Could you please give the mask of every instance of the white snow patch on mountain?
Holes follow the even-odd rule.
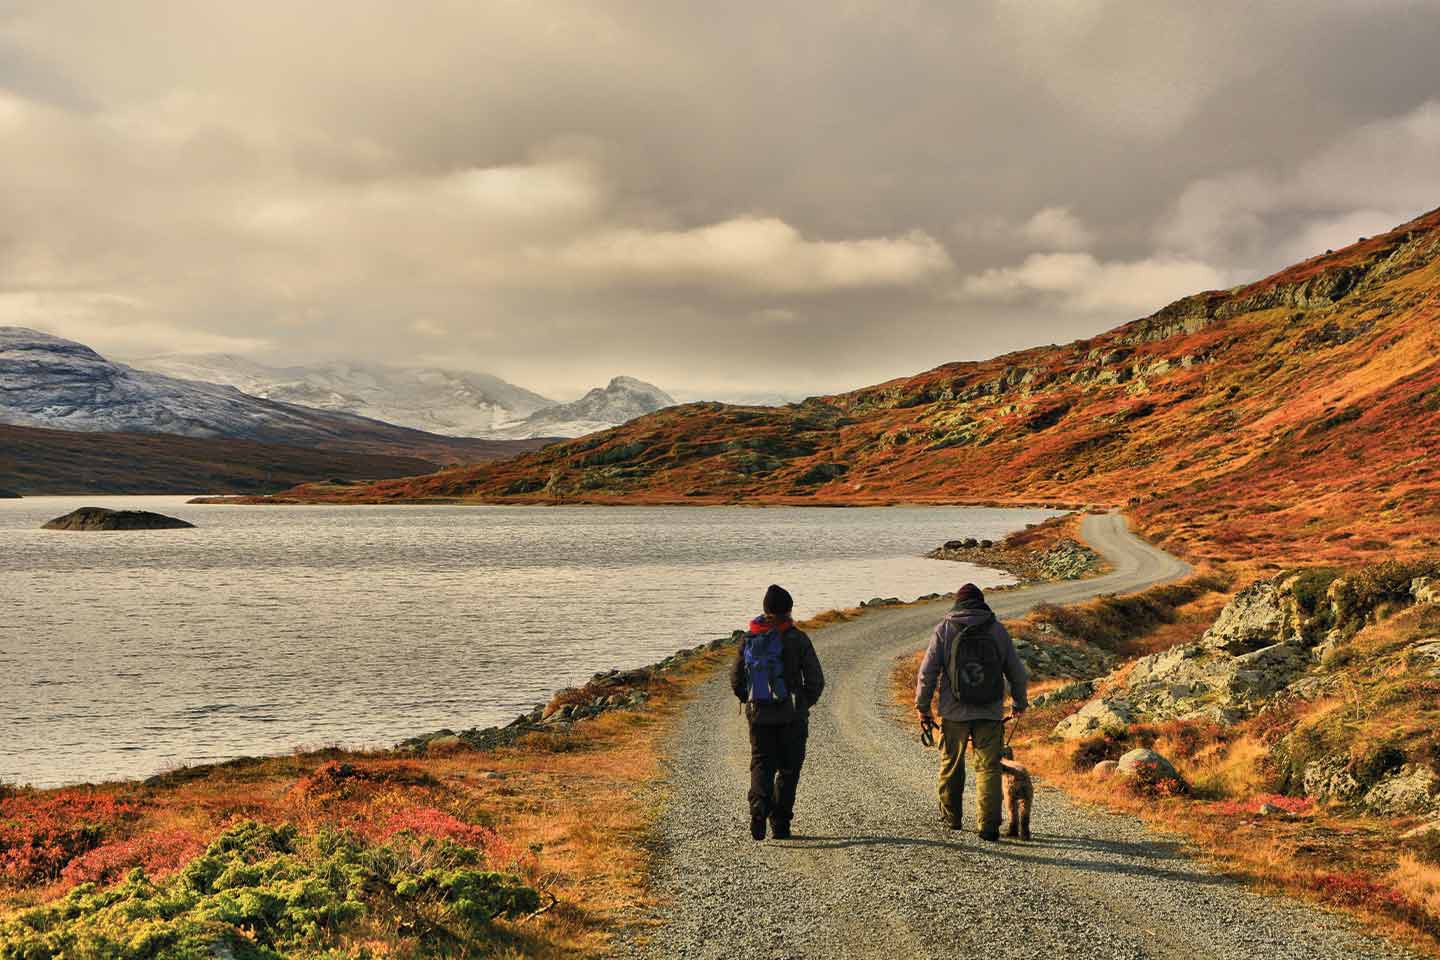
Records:
[[[593,389],[574,402],[556,405],[533,413],[520,423],[506,429],[500,435],[511,438],[556,437],[575,437],[610,428],[675,404],[674,398],[656,386],[631,377],[620,376],[612,379],[606,387]]]
[[[270,366],[233,354],[175,355],[142,358],[131,361],[137,367],[170,375],[229,385],[253,396],[320,409],[354,414],[436,434],[469,437],[495,437],[504,435],[502,428],[518,423],[537,411],[555,405],[555,401],[487,374],[430,368],[405,368],[335,362],[302,366]]]

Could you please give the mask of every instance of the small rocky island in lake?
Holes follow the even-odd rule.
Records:
[[[193,523],[153,512],[125,510],[118,511],[96,507],[84,507],[45,523],[41,529],[81,531],[126,531],[194,528]]]

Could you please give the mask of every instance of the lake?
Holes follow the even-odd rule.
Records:
[[[769,582],[780,582],[795,594],[797,618],[870,598],[948,592],[967,579],[986,586],[1012,582],[1008,574],[920,556],[949,538],[996,538],[1052,515],[1051,511],[977,508],[488,507],[426,506],[295,507],[187,505],[182,497],[98,497],[0,501],[0,782],[49,785],[143,776],[179,765],[325,745],[374,746],[442,727],[458,729],[502,722],[599,670],[642,665],[745,625]],[[120,533],[41,532],[40,523],[82,505],[155,510],[195,522],[197,530]]]

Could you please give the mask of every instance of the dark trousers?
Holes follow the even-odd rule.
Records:
[[[797,785],[805,758],[808,735],[808,717],[800,717],[782,725],[763,725],[751,723],[749,729],[751,749],[749,803],[752,816],[766,816],[773,822],[788,826],[793,816]]]

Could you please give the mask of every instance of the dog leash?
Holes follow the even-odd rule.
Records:
[[[938,726],[933,720],[928,718],[921,723],[920,741],[923,746],[930,748],[935,747],[934,731]],[[1009,748],[1018,727],[1019,716],[1015,715],[1002,718],[1002,727],[1009,723],[1010,727],[1004,741],[1004,747]]]
[[[1019,724],[1019,715],[1013,714],[1002,719],[1002,726],[1009,723],[1010,727],[1008,733],[1004,741],[1004,747],[1009,748]]]

